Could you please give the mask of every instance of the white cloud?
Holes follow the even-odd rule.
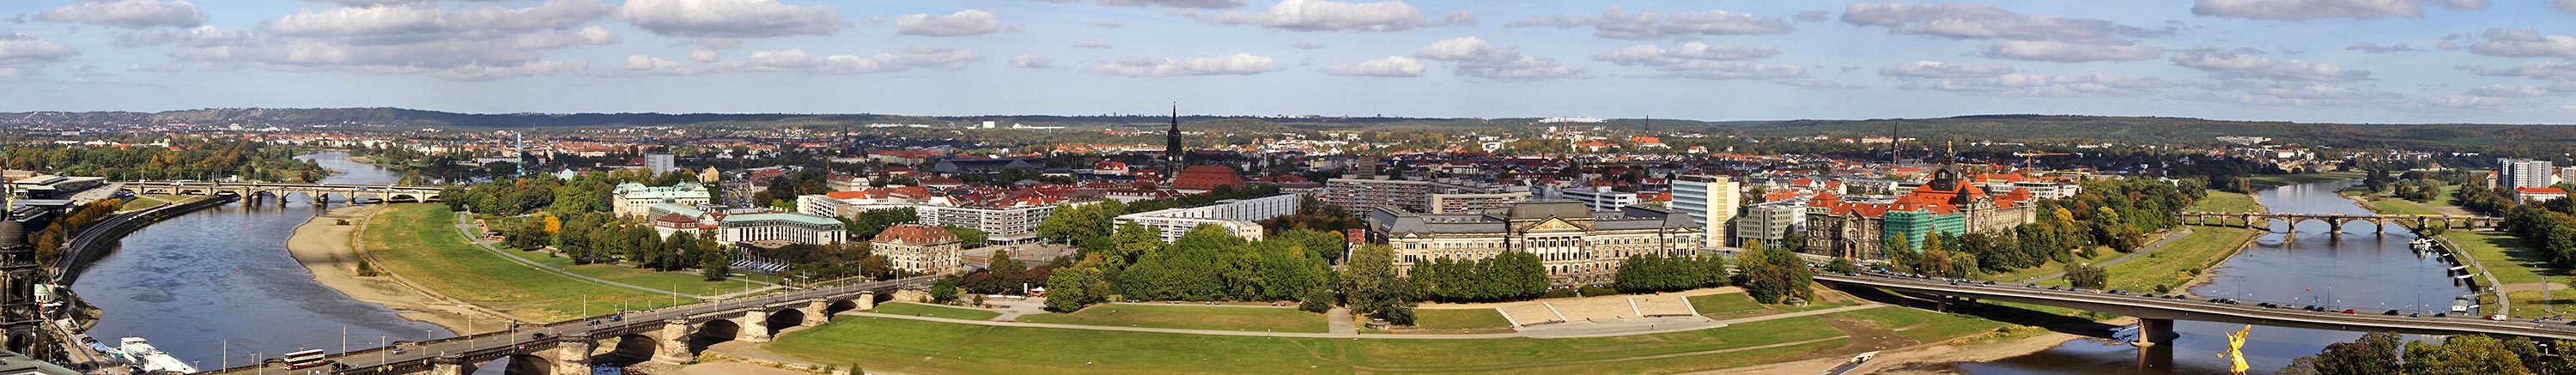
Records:
[[[1386,77],[1419,77],[1425,69],[1427,65],[1412,58],[1400,56],[1390,56],[1384,58],[1376,59],[1354,64],[1334,64],[1318,69],[1322,73],[1340,76]]]
[[[2209,72],[2215,77],[2225,79],[2264,79],[2282,81],[2347,82],[2371,79],[2369,71],[2347,69],[2331,63],[2314,63],[2297,60],[2277,60],[2258,50],[2242,49],[2232,51],[2212,49],[2196,49],[2176,52],[2171,59],[2176,65]]]
[[[588,70],[588,63],[571,63],[556,61],[531,61],[512,65],[497,66],[474,64],[433,72],[433,76],[445,79],[472,81],[551,75],[582,72]]]
[[[553,0],[526,9],[489,6],[448,11],[431,4],[358,7],[340,7],[317,11],[308,9],[262,23],[262,30],[279,36],[315,38],[334,38],[361,43],[398,43],[444,38],[485,36],[495,34],[568,29],[607,16],[614,9],[594,0]]]
[[[136,33],[118,33],[111,41],[111,45],[120,48],[132,48],[165,45],[172,45],[201,47],[237,43],[251,39],[252,35],[247,31],[224,29],[213,26],[200,26],[192,28],[169,30],[153,30]]]
[[[1983,39],[2040,40],[2093,43],[2119,42],[2129,38],[2168,36],[2176,31],[2174,27],[2148,28],[2119,24],[2108,21],[2047,15],[2021,14],[1990,6],[1961,4],[1856,3],[1848,6],[1841,18],[1843,22],[1856,25],[1889,27],[1891,34],[1914,34],[1960,39]]]
[[[1677,13],[1667,16],[1652,12],[1643,12],[1633,15],[1627,14],[1621,7],[1612,6],[1600,16],[1591,18],[1556,15],[1534,16],[1509,23],[1505,27],[1530,27],[1545,26],[1561,28],[1593,26],[1598,37],[1620,39],[1657,39],[1696,36],[1783,34],[1794,30],[1787,22],[1775,17],[1764,17],[1718,10],[1690,13]]]
[[[2127,61],[2152,59],[2162,56],[2164,51],[2160,48],[2121,44],[2082,44],[2057,41],[1997,40],[1979,48],[1978,55],[1993,58],[2040,61],[2064,62]]]
[[[2015,73],[2016,70],[2008,66],[1997,64],[1973,64],[1953,63],[1927,60],[1889,66],[1879,70],[1882,76],[1894,77],[1903,79],[1918,78],[1946,78],[1991,77]]]
[[[1730,43],[1717,43],[1713,44],[1696,41],[1690,41],[1676,48],[1667,49],[1652,45],[1639,45],[1603,53],[1595,56],[1597,60],[1626,64],[1660,65],[1692,60],[1748,60],[1772,57],[1780,53],[1779,49],[1766,45],[1760,45],[1748,47]]]
[[[812,55],[800,49],[757,51],[740,60],[729,60],[693,65],[686,65],[660,58],[638,55],[628,57],[623,70],[612,74],[628,76],[663,75],[689,75],[735,73],[791,73],[817,75],[851,75],[896,72],[920,69],[958,69],[983,58],[969,50],[938,47],[916,46],[898,53],[881,53],[867,56],[851,55]]]
[[[2465,69],[2475,74],[2490,76],[2517,77],[2550,80],[2576,80],[2576,63],[2567,63],[2551,60],[2523,61],[2509,67],[2499,68],[2475,67],[2466,67]]]
[[[1023,54],[1013,57],[1010,62],[1010,65],[1015,68],[1034,69],[1046,69],[1054,67],[1051,59],[1042,56],[1031,54]]]
[[[1205,9],[1242,7],[1246,3],[1242,0],[1098,0],[1101,5],[1126,6],[1154,6],[1178,8],[1200,8]]]
[[[696,73],[695,69],[683,65],[677,62],[659,58],[642,55],[631,55],[626,59],[623,73],[633,75],[691,75]]]
[[[2425,1],[2421,0],[2196,0],[2192,10],[2195,15],[2270,20],[2299,20],[2340,18],[2363,19],[2394,17],[2419,18],[2423,15]],[[2435,4],[2451,8],[2476,9],[2485,7],[2484,1],[2470,0],[2443,0]]]
[[[2424,104],[2435,107],[2458,109],[2494,108],[2506,106],[2510,101],[2504,98],[2472,95],[2450,95],[2426,99]]]
[[[1209,57],[1195,57],[1179,60],[1164,58],[1133,56],[1122,58],[1116,61],[1096,64],[1087,69],[1091,72],[1135,77],[1160,77],[1222,75],[1252,75],[1284,69],[1273,58],[1242,53],[1232,55]]]
[[[1119,28],[1128,25],[1126,21],[1114,19],[1099,19],[1090,22],[1091,25],[1104,28]]]
[[[909,14],[896,17],[894,21],[899,35],[934,36],[938,37],[953,36],[985,35],[997,32],[1001,29],[1000,23],[992,13],[974,9],[968,9],[948,15]]]
[[[2535,85],[2516,85],[2494,84],[2470,89],[2467,93],[2471,95],[2490,97],[2536,97],[2557,94],[2550,87]]]
[[[0,34],[0,79],[12,79],[29,77],[53,64],[63,62],[72,57],[79,55],[80,51],[74,48],[53,42],[42,40],[32,35],[10,33]]]
[[[1793,20],[1800,22],[1812,23],[1817,22],[1823,22],[1829,20],[1831,15],[1829,11],[1817,10],[1819,11],[1802,11],[1797,13],[1792,16]]]
[[[720,60],[719,54],[715,51],[707,49],[698,49],[693,51],[690,56],[690,61],[698,63],[712,63]]]
[[[187,0],[176,0],[165,2],[154,0],[85,0],[36,14],[34,18],[41,21],[91,24],[126,28],[177,27],[185,28],[200,26],[207,18],[207,14]]]
[[[2384,46],[2368,42],[2358,42],[2347,47],[2345,50],[2376,54],[2407,52],[2417,51],[2413,48],[2404,43],[2400,43]]]
[[[2555,8],[2563,12],[2574,14],[2576,14],[2576,0],[2555,0],[2553,4]]]
[[[2159,78],[2122,75],[2095,72],[2085,75],[2016,74],[1930,79],[1909,82],[1903,87],[1911,89],[1933,90],[1982,95],[2044,97],[2132,97],[2153,95],[2173,85]]]
[[[831,6],[799,6],[783,4],[775,0],[629,0],[616,12],[616,17],[657,35],[694,38],[748,38],[811,35],[829,35],[852,26],[852,22]]]
[[[1324,0],[1283,0],[1260,13],[1247,13],[1239,11],[1228,11],[1222,14],[1200,14],[1193,12],[1181,13],[1208,22],[1227,24],[1252,25],[1295,31],[1354,31],[1387,32],[1442,25],[1446,23],[1472,22],[1472,17],[1465,16],[1463,12],[1453,13],[1447,21],[1436,21],[1424,17],[1422,10],[1401,1],[1391,1],[1360,3],[1347,3]]]
[[[1309,40],[1301,40],[1291,45],[1293,48],[1300,49],[1305,49],[1309,50],[1326,48],[1326,44],[1317,41]]]
[[[144,64],[142,63],[132,64],[127,67],[126,71],[131,72],[154,73],[167,73],[184,71],[184,64],[175,63]]]
[[[2513,28],[2515,29],[2490,29],[2482,33],[2482,41],[2468,46],[2470,52],[2483,55],[2514,57],[2567,57],[2576,58],[2576,36],[2560,35],[2544,35],[2532,29]]]
[[[1455,75],[1506,81],[1522,81],[1552,79],[1588,79],[1595,75],[1586,69],[1561,64],[1550,58],[1527,56],[1514,51],[1495,47],[1478,37],[1469,36],[1439,41],[1423,47],[1416,52],[1415,57],[1451,62],[1456,65],[1453,71]]]
[[[1115,47],[1112,44],[1104,40],[1096,40],[1079,41],[1071,45],[1076,48],[1097,49],[1106,49]]]

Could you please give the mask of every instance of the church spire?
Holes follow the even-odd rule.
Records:
[[[1183,166],[1185,154],[1182,144],[1177,112],[1177,104],[1176,101],[1173,105],[1170,121],[1170,127],[1167,133],[1167,147],[1165,156],[1167,160],[1166,176],[1175,176]]]

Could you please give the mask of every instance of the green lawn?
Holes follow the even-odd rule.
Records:
[[[2106,287],[2123,291],[2165,293],[2155,291],[2157,286],[2179,289],[2182,285],[2197,276],[2192,270],[2206,271],[2207,267],[2235,254],[2246,241],[2260,234],[2255,230],[2219,227],[2195,227],[2193,233],[2154,251],[2105,268],[2109,276]]]
[[[1743,292],[1693,296],[1686,298],[1693,307],[1696,313],[1715,319],[1724,319],[1762,315],[1770,313],[1768,308],[1754,301]]]
[[[1498,311],[1491,308],[1477,308],[1475,309],[1416,309],[1416,324],[1413,328],[1438,329],[1508,328],[1514,326]]]
[[[2064,263],[2051,261],[2039,266],[1997,274],[1979,275],[1973,279],[1997,281],[1999,283],[2020,283],[2025,280],[2049,274],[2061,272]],[[2101,248],[2094,251],[2094,257],[2078,257],[2071,259],[2073,263],[2084,264],[2100,263],[2126,255],[2106,248]]]
[[[2268,212],[2266,208],[2257,203],[2252,196],[2246,194],[2212,190],[2208,190],[2205,197],[2183,211],[2190,212],[2235,212],[2240,213],[2253,212],[2257,213]]]
[[[672,304],[673,298],[578,279],[528,266],[468,243],[454,228],[454,216],[440,204],[398,204],[385,207],[369,223],[360,242],[379,262],[376,266],[396,273],[439,293],[524,317],[549,321],[574,318],[583,311],[582,303],[587,300],[590,313],[610,311],[620,307],[643,308]],[[696,300],[684,298],[677,301],[686,304]]]
[[[870,312],[899,315],[910,315],[941,318],[969,320],[989,320],[1003,314],[995,311],[929,305],[905,302],[890,302],[878,305]]]
[[[124,205],[119,208],[119,211],[128,211],[144,209],[165,205],[171,203],[166,201],[150,198],[142,197],[138,197],[126,201]]]
[[[598,264],[578,265],[567,265],[555,265],[572,273],[648,288],[666,290],[695,295],[713,295],[737,292],[745,290],[746,284],[738,280],[726,281],[706,281],[700,273],[694,270],[667,272],[638,268],[625,265]],[[758,284],[748,284],[753,289],[767,286]]]
[[[2475,258],[2488,272],[2493,273],[2500,283],[2508,284],[2537,283],[2543,281],[2543,273],[2554,276],[2565,273],[2548,269],[2544,257],[2535,250],[2525,247],[2518,238],[2502,232],[2451,231],[2442,234]]]
[[[1038,314],[1022,316],[1018,321],[1039,323],[1166,328],[1178,329],[1322,333],[1329,331],[1324,315],[1285,308],[1215,307],[1184,305],[1148,305],[1110,304],[1094,306],[1069,314]]]
[[[2370,210],[2381,214],[2398,215],[2439,215],[2440,213],[2421,203],[2400,199],[2382,197],[2370,198]]]
[[[2282,175],[2256,175],[2249,178],[2253,184],[2259,187],[2272,187],[2321,182],[2337,181],[2355,179],[2366,177],[2366,173],[2356,172],[2327,172],[2321,173]]]
[[[1962,314],[1950,314],[1904,307],[1887,307],[1834,313],[1829,316],[1867,320],[1875,322],[1881,327],[1896,330],[1899,335],[1924,343],[1934,343],[1980,333],[1989,332],[2008,326],[2008,324]]]
[[[984,326],[848,316],[834,318],[834,323],[781,337],[767,349],[823,364],[859,364],[862,368],[928,374],[1044,373],[1281,373],[1285,372],[1666,373],[1701,371],[1786,361],[1849,345],[1850,341],[1815,316],[1749,323],[1697,331],[1601,338],[1442,340],[1273,338]],[[1760,349],[1745,348],[1809,341],[1817,342]]]

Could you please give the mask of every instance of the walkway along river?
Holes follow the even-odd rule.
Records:
[[[2420,258],[2407,247],[2416,234],[2394,226],[2383,236],[2374,237],[2369,222],[2351,223],[2341,228],[2312,221],[2296,225],[2294,234],[2266,234],[2215,269],[2210,283],[2189,289],[2196,296],[2355,307],[2369,311],[2447,309],[2454,297],[2471,293],[2446,277],[2447,265],[2435,258]],[[1987,363],[1961,364],[1961,368],[1972,374],[2055,374],[2113,369],[2136,369],[2149,374],[2228,374],[2228,361],[2214,355],[2226,351],[2226,336],[2243,325],[2178,321],[2175,328],[2180,338],[2152,350],[2171,350],[2171,363],[2162,362],[2160,352],[2141,367],[2140,349],[2120,342],[2079,339],[2039,353]],[[2243,349],[2253,373],[2269,373],[2287,365],[2294,358],[2313,355],[2327,344],[2355,339],[2363,333],[2255,326]],[[2279,187],[2260,192],[2260,200],[2270,212],[2361,215],[2373,214],[2334,192],[2359,183],[2355,180]]]
[[[85,300],[105,311],[89,334],[104,341],[122,337],[145,337],[158,347],[203,369],[220,368],[229,352],[229,364],[236,365],[301,349],[340,351],[344,326],[349,347],[372,347],[381,337],[400,342],[455,336],[450,330],[400,317],[395,310],[353,299],[314,281],[313,274],[290,256],[284,245],[297,226],[343,202],[316,207],[300,194],[292,196],[284,207],[246,200],[180,216],[138,230],[125,237],[114,251],[88,266],[73,287]],[[400,175],[379,167],[348,161],[345,153],[331,152],[301,156],[341,173],[323,180],[330,183],[391,184]]]

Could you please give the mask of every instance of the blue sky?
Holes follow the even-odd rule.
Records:
[[[2138,0],[1929,2],[1671,1],[991,0],[912,1],[694,0],[28,0],[0,2],[0,110],[164,110],[221,107],[400,107],[463,112],[564,112],[887,113],[937,115],[1155,113],[1178,101],[1186,113],[1244,115],[1299,114],[1461,117],[1644,116],[1709,120],[1852,119],[2015,113],[2175,116],[2222,119],[2384,123],[2568,123],[2576,100],[2576,0]]]

